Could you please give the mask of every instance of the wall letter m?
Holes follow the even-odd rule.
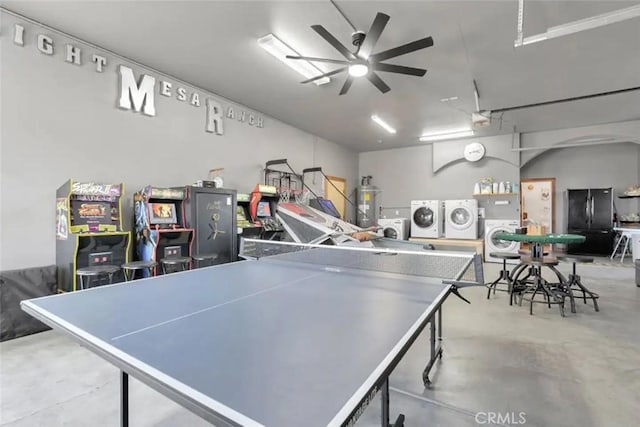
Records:
[[[139,84],[137,83],[132,69],[123,65],[119,65],[120,89],[120,95],[118,104],[119,108],[130,110],[132,109],[139,113],[142,109],[142,113],[149,116],[155,116],[155,109],[154,92],[156,79],[151,76],[143,74]]]

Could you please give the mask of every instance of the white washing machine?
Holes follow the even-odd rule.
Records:
[[[377,231],[378,235],[389,238],[400,240],[407,240],[409,235],[410,224],[409,219],[405,218],[395,218],[391,219],[378,219],[378,226],[382,228]]]
[[[478,239],[478,202],[474,199],[469,200],[449,200],[445,201],[445,237],[453,239]]]
[[[413,200],[411,203],[411,237],[434,238],[438,238],[443,236],[444,230],[444,206],[442,201],[434,200]]]
[[[502,263],[503,259],[494,258],[489,255],[492,252],[504,252],[517,254],[520,246],[519,242],[498,240],[494,237],[497,232],[509,232],[513,233],[520,223],[517,219],[512,220],[506,219],[485,219],[485,243],[484,252],[485,262],[491,262]],[[511,264],[515,264],[519,263],[519,259],[505,261]]]

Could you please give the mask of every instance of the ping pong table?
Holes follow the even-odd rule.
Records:
[[[206,420],[220,426],[352,426],[379,391],[382,401],[381,426],[403,426],[403,414],[390,424],[388,377],[425,327],[430,324],[430,356],[422,377],[427,386],[430,371],[442,351],[442,304],[457,288],[481,283],[482,263],[473,253],[318,246],[245,239],[241,252],[243,261],[23,301],[22,309],[54,328],[63,331],[120,369],[121,426],[129,426],[128,378],[129,374]]]

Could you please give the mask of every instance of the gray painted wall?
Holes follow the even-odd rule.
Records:
[[[467,199],[472,198],[474,184],[484,177],[493,177],[495,181],[519,182],[519,167],[499,159],[487,157],[477,162],[471,163],[461,159],[448,164],[434,174],[433,169],[433,150],[455,150],[455,155],[460,158],[460,144],[437,143],[439,144],[361,153],[359,167],[360,175],[373,175],[372,183],[382,189],[377,200],[383,207],[382,214],[388,217],[410,217],[410,200],[426,200]],[[486,218],[519,218],[517,198],[504,196],[493,198],[479,197],[479,206],[486,208]],[[482,142],[488,149],[493,143],[502,144],[504,138],[481,138]],[[497,200],[507,200],[511,203],[506,206],[497,206],[493,203]]]
[[[461,159],[448,164],[434,174],[432,164],[434,150],[439,150],[436,156],[446,158],[460,158],[460,140],[423,146],[359,153],[359,175],[372,175],[374,184],[381,189],[377,201],[383,206],[382,215],[389,217],[410,217],[409,202],[413,199],[452,199],[472,197],[473,184],[483,177],[492,177],[497,181],[519,182],[520,178],[556,177],[556,231],[566,231],[566,188],[614,187],[616,194],[622,194],[628,186],[640,184],[640,145],[631,142],[589,146],[526,152],[528,163],[521,169],[509,162],[488,157],[474,164]],[[486,208],[486,218],[519,218],[519,203],[516,197],[478,197],[479,206]],[[640,199],[616,199],[615,203],[619,214],[640,213]],[[520,142],[523,146],[544,146],[546,131],[521,135]],[[627,122],[621,126],[617,124],[597,126],[598,132],[614,134],[618,129],[636,126],[636,122]],[[563,140],[585,135],[583,127],[551,132],[563,135]],[[501,145],[506,144],[503,137],[478,138],[487,148],[488,154],[492,144]],[[509,200],[509,206],[495,206],[495,200]]]
[[[266,116],[263,129],[226,119],[224,137],[204,132],[205,118],[204,104],[198,108],[177,100],[156,95],[157,117],[150,117],[116,108],[118,93],[117,65],[126,62],[106,54],[108,65],[103,73],[97,73],[90,59],[92,54],[101,52],[52,33],[55,51],[53,56],[43,55],[35,48],[36,33],[47,33],[25,22],[25,47],[20,47],[12,43],[11,37],[14,18],[2,13],[0,88],[2,94],[0,108],[0,203],[0,269],[4,270],[51,264],[55,258],[55,190],[70,177],[80,181],[125,182],[124,215],[132,223],[132,194],[145,185],[168,186],[184,185],[207,177],[208,171],[215,167],[224,167],[225,186],[247,193],[263,178],[262,169],[267,160],[285,158],[299,172],[306,167],[321,166],[326,174],[345,177],[351,190],[357,183],[357,153]],[[64,44],[68,42],[83,48],[83,64],[79,66],[64,62]],[[154,72],[133,66],[134,71],[162,77]],[[186,86],[190,90],[197,90],[202,99],[211,95],[202,90]],[[232,104],[216,96],[225,105]]]
[[[568,189],[613,187],[616,195],[614,201],[620,214],[626,214],[638,211],[638,199],[618,199],[617,195],[622,194],[628,186],[640,184],[638,173],[640,166],[640,145],[632,143],[613,144],[550,150],[533,159],[521,169],[521,178],[533,178],[556,177],[556,207],[555,220],[557,231],[566,232],[567,217],[566,198]]]
[[[640,120],[629,121],[571,128],[538,132],[526,133],[521,136],[521,146],[529,148],[536,147],[540,147],[561,146],[565,144],[577,144],[584,142],[602,140],[614,142],[631,142],[640,143]],[[544,151],[538,150],[528,150],[521,153],[521,165],[526,166],[529,161],[533,160]]]

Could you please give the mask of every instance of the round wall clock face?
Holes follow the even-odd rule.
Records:
[[[474,162],[478,161],[484,157],[485,153],[485,148],[482,144],[475,142],[477,143],[471,143],[465,146],[464,153],[464,158],[468,161]]]

